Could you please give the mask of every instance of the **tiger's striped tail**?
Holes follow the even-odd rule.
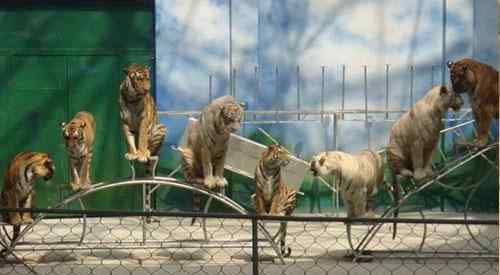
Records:
[[[152,129],[148,148],[153,156],[157,156],[158,155],[165,138],[167,134],[167,130],[166,126],[160,123],[158,123],[154,125]]]

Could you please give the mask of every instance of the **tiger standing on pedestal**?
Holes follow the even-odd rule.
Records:
[[[69,157],[71,174],[72,179],[70,183],[71,186],[74,191],[83,190],[87,190],[91,188],[90,169],[93,153],[93,148],[96,128],[94,117],[89,112],[78,112],[75,116],[69,123],[61,123],[62,133],[67,153]]]
[[[257,215],[265,215],[290,216],[296,207],[296,191],[286,185],[282,178],[281,169],[289,164],[291,156],[287,150],[280,145],[270,145],[264,153],[259,161],[255,170],[255,174],[256,190],[252,197]],[[278,237],[282,255],[288,257],[291,252],[291,248],[285,246],[285,242],[287,231],[287,222],[283,221],[280,225],[278,232],[274,238]]]
[[[35,192],[33,188],[36,179],[42,178],[46,181],[51,179],[55,171],[55,167],[52,159],[46,153],[30,152],[22,152],[15,156],[5,173],[4,178],[4,185],[1,194],[1,206],[5,208],[32,208],[33,206]],[[32,216],[30,212],[5,212],[3,215],[3,221],[14,226],[14,234],[13,239],[16,239],[19,233],[21,224],[29,224],[33,222]]]
[[[122,123],[122,129],[125,136],[128,150],[124,157],[131,161],[136,160],[143,163],[147,163],[147,167],[148,173],[152,173],[156,162],[149,159],[152,156],[158,156],[162,144],[167,133],[167,128],[159,122],[154,101],[150,93],[151,86],[150,79],[150,72],[148,68],[142,65],[136,64],[132,64],[124,68],[125,77],[120,86],[120,94],[119,99],[120,115]]]
[[[469,97],[476,124],[477,136],[474,144],[479,147],[485,146],[488,141],[488,135],[491,123],[494,117],[498,120],[499,116],[499,95],[498,86],[499,84],[498,71],[492,67],[469,58],[465,58],[454,62],[449,61],[447,64],[450,71],[450,76],[453,88],[456,93],[467,93]]]

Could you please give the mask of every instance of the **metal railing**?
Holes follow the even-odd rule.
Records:
[[[280,217],[215,213],[208,214],[196,213],[106,211],[92,211],[53,209],[1,209],[1,213],[12,211],[29,211],[45,217],[17,240],[12,241],[12,226],[3,224],[1,243],[3,247],[0,274],[231,274],[489,274],[498,274],[498,220],[496,216],[478,216],[468,220],[438,216],[425,219],[415,218],[414,213],[406,213],[406,217],[397,219],[399,225],[398,236],[392,240],[391,224],[395,219],[382,218],[374,219],[352,219],[336,217],[302,216]],[[258,227],[263,226],[272,233],[277,231],[281,222],[288,223],[287,245],[292,253],[282,262],[266,238],[262,239]],[[346,223],[352,226],[352,242],[360,243],[372,224],[381,224],[381,229],[367,248],[357,258],[351,249],[346,232]],[[206,218],[207,240],[199,224],[191,225],[191,217]],[[87,219],[87,230],[84,241],[80,242],[83,216]],[[146,223],[147,217],[152,218],[153,222]],[[146,240],[142,238],[146,229]],[[472,230],[466,230],[466,223]],[[480,243],[473,241],[471,235]]]

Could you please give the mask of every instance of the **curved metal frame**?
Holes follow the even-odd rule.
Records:
[[[380,217],[383,218],[394,212],[396,209],[400,209],[403,203],[407,201],[412,196],[427,188],[434,183],[438,183],[445,188],[457,188],[440,183],[439,180],[461,166],[473,159],[479,156],[484,157],[484,153],[498,146],[498,143],[493,143],[480,150],[468,153],[464,156],[456,160],[450,165],[444,167],[438,175],[424,184],[420,185],[417,189],[412,190],[405,195],[397,206],[392,206],[386,209]],[[381,228],[383,224],[379,223],[370,227],[367,233],[353,250],[352,241],[348,244],[351,246],[353,256],[353,262],[360,258],[368,245]],[[481,248],[486,248],[473,236],[466,222],[467,229],[472,238]],[[467,208],[470,199],[477,189],[477,188],[482,182],[476,184],[474,191],[469,196],[466,206]],[[426,229],[425,229],[423,241],[420,246],[419,252],[421,250],[425,241]],[[348,239],[350,234],[350,228],[348,228]],[[491,252],[490,248],[485,251]],[[467,211],[463,214],[466,215]]]
[[[207,189],[192,185],[174,178],[164,177],[153,177],[155,178],[146,179],[128,180],[109,183],[100,183],[93,185],[91,189],[79,192],[72,195],[57,204],[54,208],[59,208],[68,204],[76,200],[81,200],[84,196],[103,190],[116,187],[136,185],[145,185],[154,184],[160,186],[169,186],[200,193],[207,196],[212,199],[215,199],[241,214],[247,214],[247,211],[237,203],[225,196],[219,193],[216,193]],[[28,225],[20,232],[18,237],[14,240],[5,248],[5,252],[9,253],[13,251],[18,241],[26,235],[28,231],[41,221],[46,215],[41,213],[32,223]],[[261,232],[269,242],[283,265],[285,263],[281,251],[263,224],[259,222],[258,225]],[[84,237],[83,233],[79,243],[82,244]],[[85,214],[84,224],[86,227],[86,216]],[[82,233],[86,232],[85,228]]]

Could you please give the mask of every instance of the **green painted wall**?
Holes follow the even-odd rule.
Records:
[[[129,62],[151,63],[153,52],[153,13],[151,8],[140,4],[134,4],[114,6],[81,4],[69,6],[41,6],[0,8],[0,86],[0,101],[3,106],[0,110],[0,171],[2,178],[9,162],[18,152],[30,150],[47,152],[53,156],[56,166],[56,176],[47,184],[41,181],[37,183],[36,207],[51,206],[70,193],[67,159],[60,132],[60,122],[69,120],[77,112],[83,110],[89,111],[95,116],[97,127],[92,174],[95,183],[130,176],[128,164],[124,159],[125,145],[121,134],[118,110],[118,89],[122,74],[121,68]],[[85,199],[88,208],[115,209],[137,209],[142,205],[139,189],[127,187],[98,193]]]

